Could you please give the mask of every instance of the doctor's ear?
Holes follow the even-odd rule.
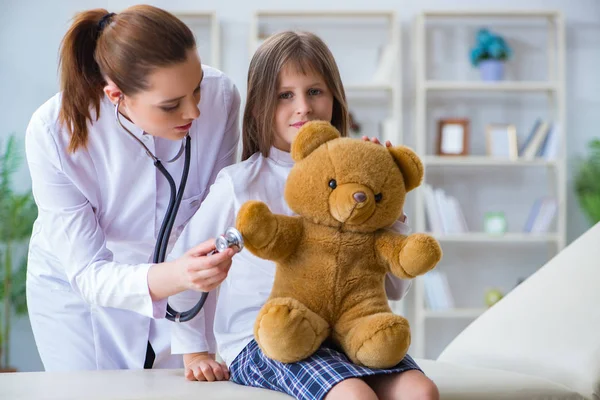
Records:
[[[107,84],[106,85],[103,89],[104,92],[108,97],[111,102],[116,105],[119,100],[119,99],[123,97],[123,94],[113,81],[107,80]]]

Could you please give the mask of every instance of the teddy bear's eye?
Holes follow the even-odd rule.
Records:
[[[382,193],[377,194],[375,196],[375,200],[376,202],[380,202],[382,199]]]
[[[331,189],[335,189],[337,187],[337,183],[335,179],[331,179],[329,182],[329,186]]]

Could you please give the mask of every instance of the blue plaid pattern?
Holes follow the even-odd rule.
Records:
[[[259,387],[282,392],[292,396],[297,399],[322,399],[334,385],[348,378],[371,376],[371,375],[399,373],[411,370],[421,370],[413,359],[408,355],[395,367],[388,369],[373,369],[353,364],[345,355],[330,345],[324,345],[312,356],[299,362],[286,364],[270,359],[263,354],[256,341],[252,340],[235,359],[230,366],[230,377],[233,382],[247,386]]]

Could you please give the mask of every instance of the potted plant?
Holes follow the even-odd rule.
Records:
[[[475,45],[472,49],[470,59],[472,65],[480,68],[481,78],[485,81],[498,81],[503,79],[504,75],[504,63],[512,56],[512,50],[501,36],[494,34],[487,29],[483,28],[477,32]]]
[[[20,246],[25,246],[31,234],[33,223],[37,217],[37,209],[31,191],[20,194],[15,192],[12,185],[13,175],[21,165],[22,157],[17,141],[14,136],[10,136],[0,154],[0,305],[0,372],[15,371],[10,365],[9,347],[10,343],[11,319],[13,315],[25,314],[27,310],[26,304],[25,285],[27,258],[23,255],[15,259],[15,255],[23,252],[15,251]]]
[[[579,160],[579,164],[575,176],[575,193],[578,199],[579,204],[590,223],[594,225],[600,221],[600,139],[596,138],[589,142],[588,147],[588,156]]]

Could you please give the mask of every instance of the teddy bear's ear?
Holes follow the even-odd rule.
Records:
[[[339,131],[328,122],[324,121],[312,121],[306,123],[300,128],[298,133],[291,146],[291,155],[294,161],[299,161],[303,159],[320,146],[320,145],[329,141],[340,137]]]
[[[423,178],[424,172],[422,163],[418,156],[409,148],[405,146],[397,146],[388,148],[394,160],[399,167],[405,182],[405,187],[407,192],[412,190],[419,186]]]

